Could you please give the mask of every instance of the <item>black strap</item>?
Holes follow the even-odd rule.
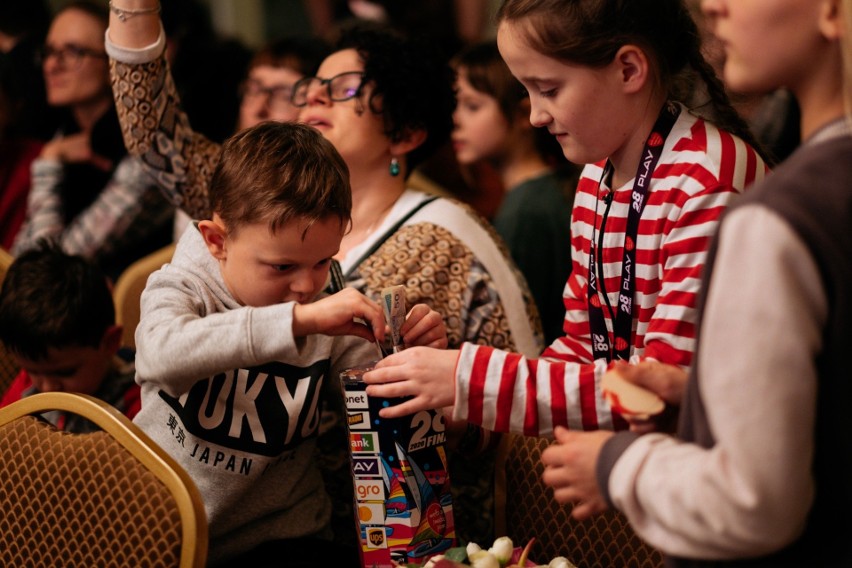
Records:
[[[596,266],[596,250],[594,234],[591,240],[589,256],[589,276],[587,290],[588,311],[594,358],[610,361],[614,359],[629,360],[632,342],[633,304],[635,293],[636,244],[639,221],[644,208],[654,170],[661,155],[665,141],[672,129],[680,113],[680,107],[668,102],[663,108],[645,144],[634,182],[630,207],[626,223],[622,262],[622,272],[617,310],[613,318],[613,332],[614,342],[610,343],[605,321],[599,290],[604,291],[603,270],[600,271],[601,283],[597,281],[599,276]],[[600,183],[613,172],[608,161]],[[607,213],[615,187],[607,196]]]
[[[385,231],[381,237],[375,241],[373,245],[352,265],[348,272],[344,274],[339,263],[335,259],[332,263],[331,274],[331,282],[327,290],[330,294],[341,290],[350,276],[364,261],[375,253],[386,241],[389,238],[399,230],[401,226],[426,205],[436,200],[440,196],[430,196],[419,203],[410,210],[395,223]]]

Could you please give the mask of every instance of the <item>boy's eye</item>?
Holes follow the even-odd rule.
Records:
[[[539,91],[539,95],[544,98],[552,98],[556,93],[557,92],[555,88],[551,88],[553,89],[541,90]]]
[[[279,264],[275,265],[271,265],[273,269],[279,272],[285,272],[292,269],[294,265],[290,264]]]
[[[317,268],[323,268],[331,263],[332,259],[333,258],[327,258],[317,263]]]

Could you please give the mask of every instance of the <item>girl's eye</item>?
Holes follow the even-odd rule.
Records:
[[[271,265],[273,269],[279,272],[285,272],[291,269],[292,269],[293,265],[291,264],[281,264],[279,265]]]
[[[553,89],[541,90],[539,91],[539,95],[543,98],[551,98],[555,96],[556,92],[557,92],[555,88],[551,88]]]

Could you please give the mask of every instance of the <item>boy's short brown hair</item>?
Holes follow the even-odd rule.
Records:
[[[295,219],[307,220],[309,224],[332,215],[339,217],[342,226],[350,223],[352,202],[348,168],[336,149],[313,127],[293,122],[266,121],[232,136],[223,145],[221,157],[212,177],[209,194],[213,212],[219,215],[232,235],[242,226],[266,221],[272,233]]]

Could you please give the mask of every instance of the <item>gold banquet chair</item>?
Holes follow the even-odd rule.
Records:
[[[7,390],[20,370],[17,361],[1,342],[0,345],[0,397]],[[12,255],[0,246],[0,285],[1,285],[10,266],[14,259]]]
[[[536,539],[529,556],[538,563],[546,563],[556,556],[563,556],[580,568],[660,568],[664,565],[660,552],[645,543],[635,534],[623,514],[613,509],[584,521],[579,521],[571,517],[572,505],[560,505],[553,497],[553,490],[541,481],[544,468],[541,462],[541,452],[552,442],[546,439],[507,434],[502,440],[497,459],[495,513],[496,535],[508,535],[516,546],[524,546],[532,538]]]
[[[208,530],[206,516],[199,492],[185,471],[125,416],[107,403],[90,396],[63,392],[35,394],[0,409],[0,566],[31,567],[37,566],[123,568],[130,567],[203,567],[207,558]],[[81,415],[102,429],[85,435],[59,431],[38,415],[52,409]]]
[[[176,243],[171,243],[141,258],[130,265],[119,275],[113,288],[113,296],[116,309],[116,323],[123,326],[122,346],[135,348],[135,331],[141,316],[140,299],[150,274],[161,268],[165,264],[170,262],[176,247]]]

